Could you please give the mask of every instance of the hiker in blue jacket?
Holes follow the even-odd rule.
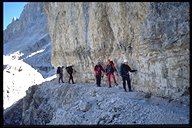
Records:
[[[115,78],[114,72],[117,72],[117,70],[115,66],[115,65],[112,60],[108,59],[108,62],[106,66],[105,70],[107,77],[107,78],[109,85],[109,89],[111,86],[111,77],[112,77],[116,86],[118,85]]]
[[[124,62],[121,66],[120,68],[120,72],[123,82],[123,87],[126,92],[127,92],[126,85],[126,80],[128,85],[129,91],[133,91],[131,89],[131,82],[129,74],[129,72],[135,72],[138,70],[133,70],[129,67],[128,62],[127,60],[124,60]]]

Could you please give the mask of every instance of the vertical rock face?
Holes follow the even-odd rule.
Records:
[[[52,64],[55,66],[71,64],[75,65],[75,69],[78,71],[75,76],[77,82],[90,82],[94,80],[93,67],[99,59],[105,63],[108,58],[112,59],[116,64],[118,69],[124,58],[127,59],[131,68],[139,70],[137,74],[132,74],[132,82],[135,89],[138,90],[151,93],[162,96],[175,98],[188,93],[189,83],[189,3],[185,2],[177,3],[120,3],[83,3],[63,3],[59,2],[49,3],[45,2],[44,6],[48,19],[48,24],[49,32],[52,42]]]
[[[5,109],[20,99],[26,94],[25,92],[30,86],[44,82],[44,78],[51,76],[55,72],[51,64],[51,48],[50,37],[47,30],[47,18],[44,12],[43,3],[37,2],[28,2],[25,6],[23,11],[18,19],[14,17],[11,24],[9,24],[7,28],[3,32],[4,36],[3,49],[3,63],[4,67],[3,76],[3,98],[4,102],[3,107]]]
[[[20,19],[18,19],[14,17],[11,24],[9,24],[4,32],[4,43],[6,43],[21,35],[21,33],[27,29],[28,29],[34,26],[35,25],[40,27],[46,26],[41,24],[45,24],[47,20],[45,15],[44,13],[43,4],[40,2],[32,2],[25,5],[23,10],[19,18]]]
[[[44,71],[49,71],[49,70],[52,66],[50,62],[51,58],[51,48],[50,37],[48,33],[47,24],[47,18],[44,11],[44,7],[42,2],[30,2],[25,5],[23,10],[19,18],[20,19],[13,18],[12,23],[10,23],[3,33],[4,35],[4,55],[9,56],[18,52],[20,55],[20,57],[16,59],[21,59],[25,62],[29,64],[34,68],[39,70],[43,75],[44,76],[46,76],[46,72],[45,74]]]

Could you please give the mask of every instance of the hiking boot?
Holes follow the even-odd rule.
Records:
[[[115,83],[116,86],[118,86],[118,83]]]

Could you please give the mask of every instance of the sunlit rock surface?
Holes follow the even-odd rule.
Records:
[[[99,2],[94,3],[90,2],[80,2],[82,3],[74,2],[55,2],[53,3],[48,2],[44,3],[48,21],[48,26],[52,44],[52,57],[51,61],[54,66],[73,64],[78,72],[74,75],[77,82],[89,82],[94,81],[94,77],[93,68],[99,59],[105,64],[108,57],[116,63],[118,70],[124,58],[128,59],[131,68],[139,70],[136,74],[131,75],[134,89],[146,92],[161,96],[176,98],[189,94],[189,60],[189,3],[185,2],[163,3],[153,3],[145,2],[133,3],[129,2],[125,3]],[[117,77],[119,84],[121,79],[122,78]]]

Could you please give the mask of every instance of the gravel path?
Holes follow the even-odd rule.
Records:
[[[130,92],[126,92],[123,90],[122,85],[117,86],[113,86],[109,89],[107,85],[102,85],[102,87],[98,87],[94,84],[70,84],[64,83],[58,85],[57,80],[52,80],[39,85],[33,86],[27,90],[27,96],[20,102],[4,113],[4,119],[6,120],[6,124],[14,124],[37,125],[104,125],[119,125],[142,124],[189,124],[189,104],[179,102],[179,101],[162,98],[161,97],[151,96],[145,93],[136,91]],[[17,114],[22,112],[22,117]],[[22,103],[23,105],[18,104]]]
[[[44,85],[47,87],[42,86],[44,89],[47,88],[52,92],[54,98],[49,103],[52,104],[51,102],[55,102],[59,103],[59,104],[53,113],[53,119],[47,124],[189,124],[189,107],[187,104],[183,104],[177,101],[171,101],[171,103],[169,99],[164,99],[159,97],[151,96],[147,96],[147,93],[132,91],[134,92],[124,92],[122,85],[116,86],[111,87],[113,88],[108,88],[108,86],[104,85],[101,87],[97,87],[93,84],[66,84],[61,85],[55,84],[55,88],[58,89],[55,94],[53,85],[48,85],[50,86]]]

